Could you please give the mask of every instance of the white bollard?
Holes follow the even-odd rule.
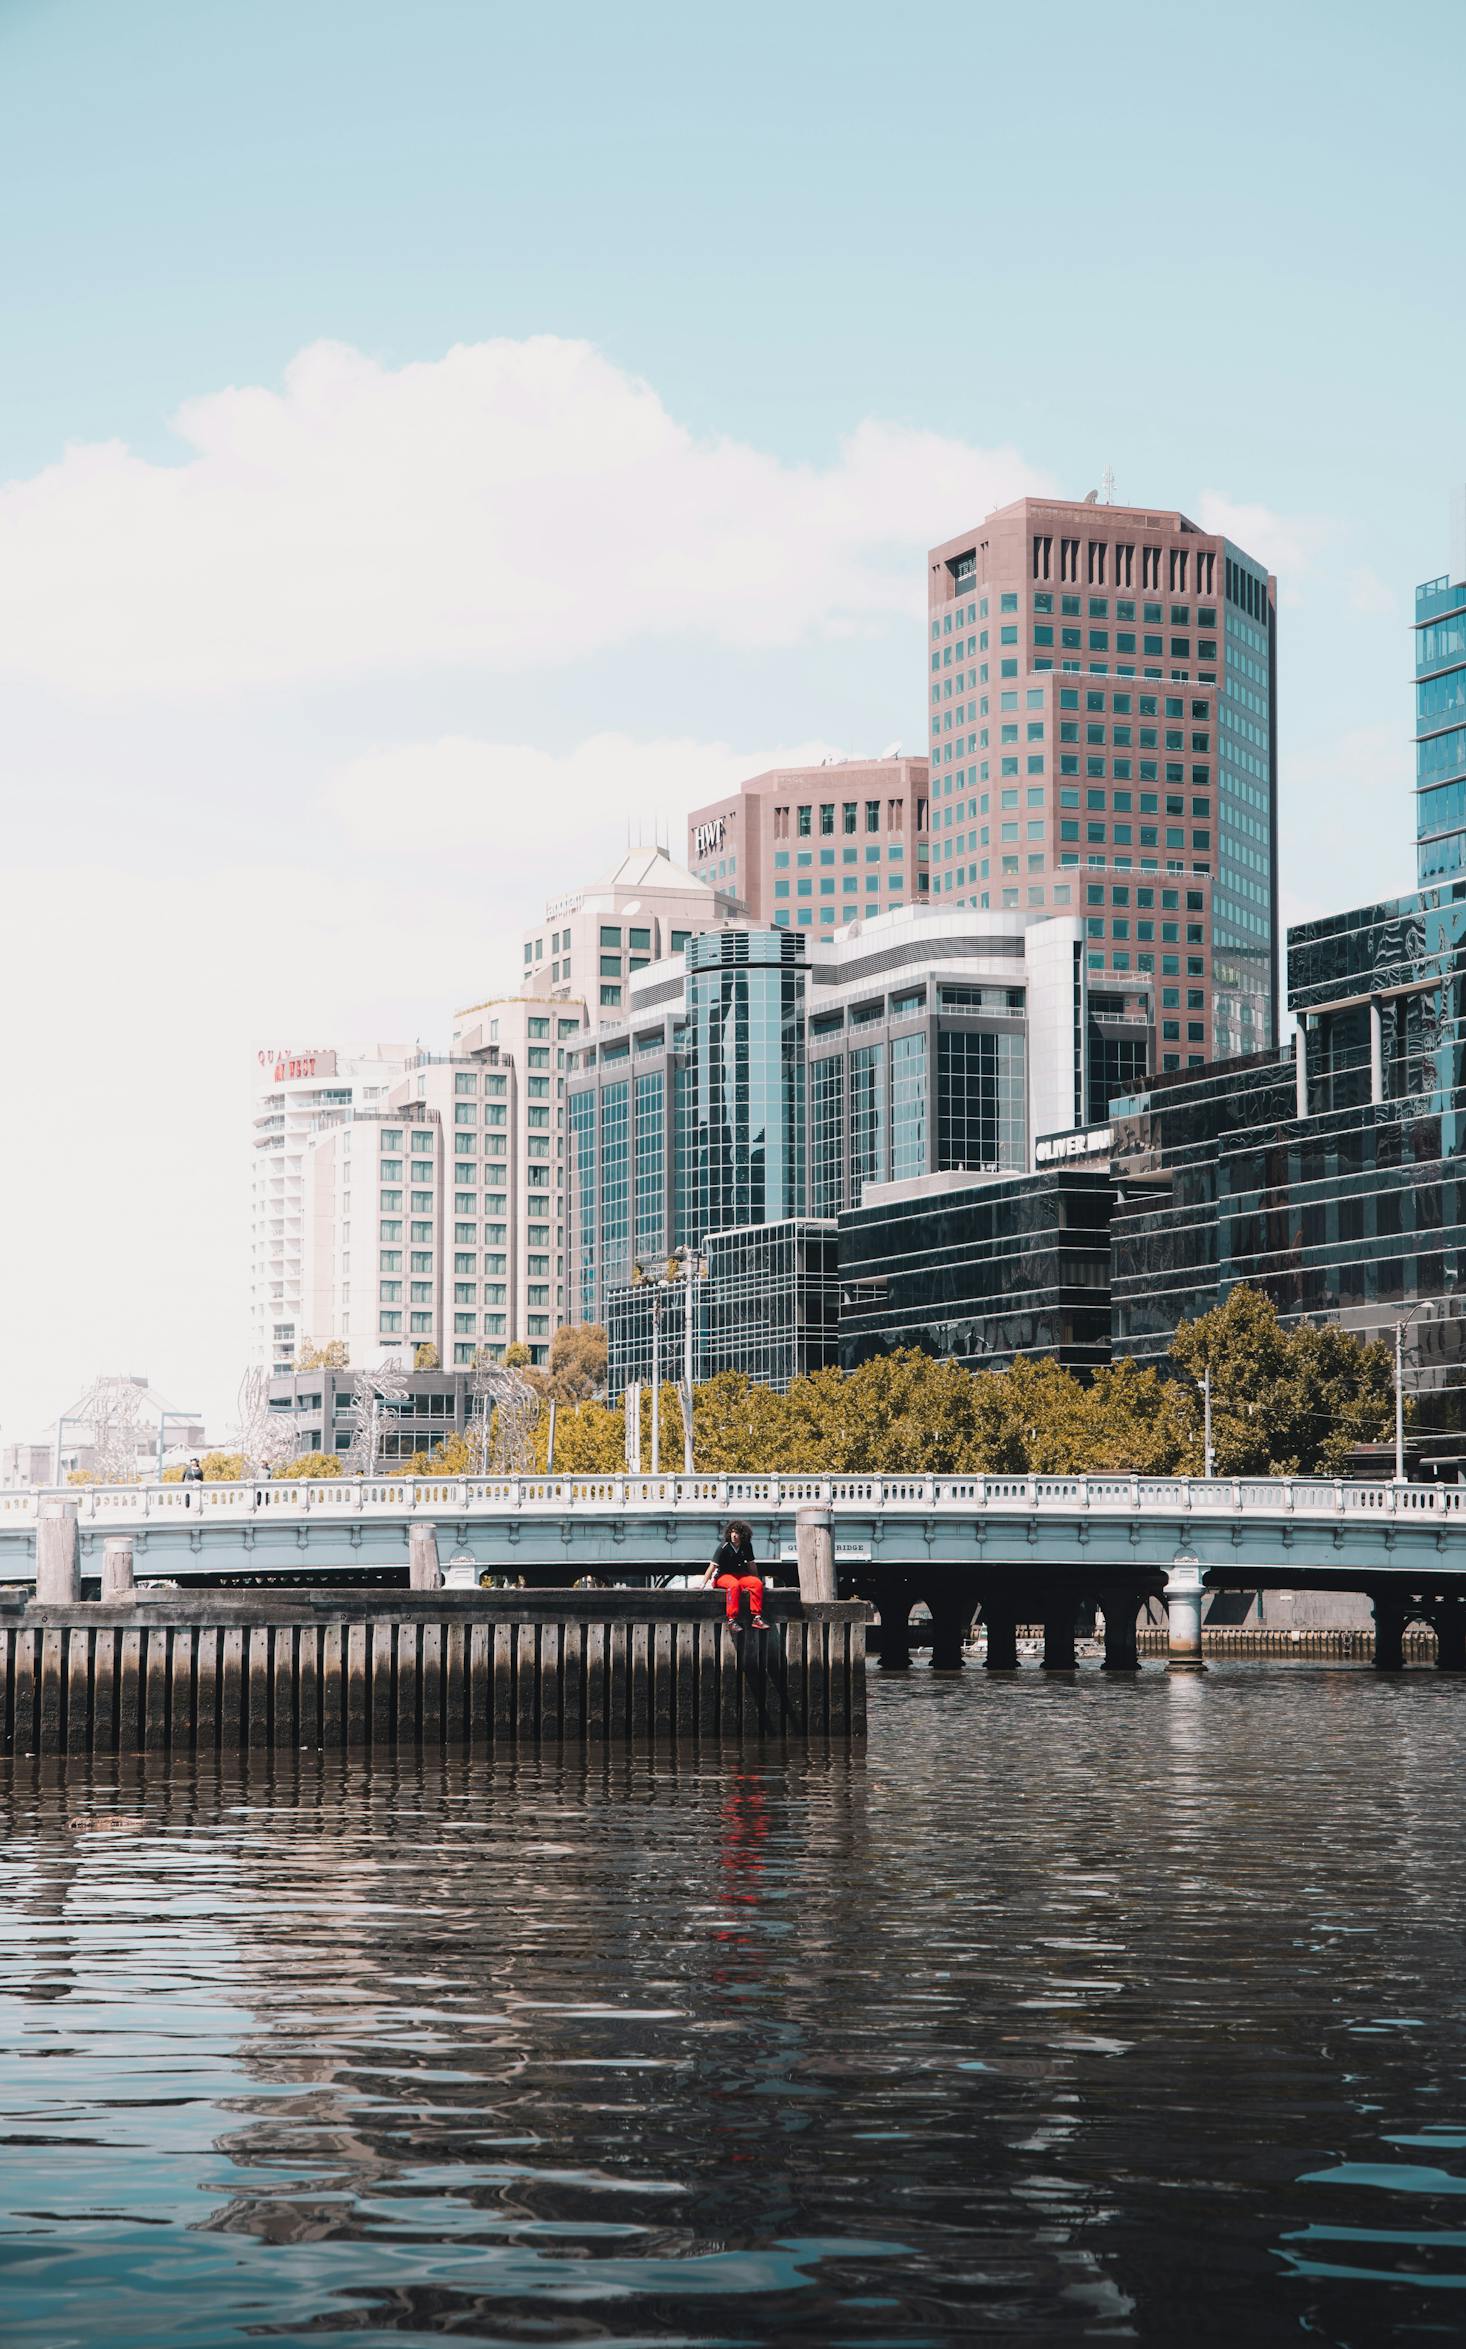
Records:
[[[36,1599],[41,1604],[74,1604],[80,1600],[80,1555],[78,1509],[77,1502],[49,1497],[40,1503],[37,1526],[36,1574]]]
[[[126,1537],[107,1538],[104,1545],[101,1581],[101,1599],[104,1604],[130,1604],[136,1595],[133,1539]]]
[[[415,1522],[409,1527],[409,1587],[414,1590],[435,1591],[442,1587],[442,1574],[439,1561],[436,1524]]]
[[[1165,1594],[1168,1613],[1168,1667],[1175,1670],[1198,1671],[1204,1669],[1202,1642],[1202,1611],[1205,1594],[1199,1561],[1193,1556],[1181,1553],[1176,1556],[1168,1576]]]
[[[805,1603],[834,1601],[837,1596],[834,1556],[832,1512],[828,1508],[806,1507],[796,1511],[796,1535],[800,1599]]]

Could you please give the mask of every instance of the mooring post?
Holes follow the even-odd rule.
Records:
[[[1372,1601],[1375,1626],[1374,1663],[1377,1670],[1396,1671],[1404,1668],[1404,1635],[1406,1624],[1406,1610],[1390,1600],[1375,1596]]]
[[[75,1501],[48,1497],[39,1504],[36,1543],[36,1599],[41,1604],[64,1605],[80,1601],[80,1553],[78,1507]]]
[[[109,1537],[104,1545],[100,1595],[103,1604],[128,1604],[135,1598],[134,1544],[130,1537]]]
[[[409,1529],[409,1587],[414,1590],[435,1591],[442,1587],[442,1576],[438,1552],[436,1524],[429,1522],[413,1522]]]
[[[1202,1607],[1205,1594],[1199,1561],[1192,1555],[1178,1552],[1168,1575],[1165,1593],[1168,1615],[1168,1668],[1172,1670],[1201,1671],[1204,1667],[1202,1644]]]
[[[837,1598],[834,1555],[832,1510],[825,1507],[802,1507],[796,1513],[796,1539],[800,1599],[806,1603],[826,1603]]]

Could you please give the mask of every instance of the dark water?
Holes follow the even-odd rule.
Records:
[[[1465,1687],[1422,1671],[1391,1683],[1349,1667],[1238,1665],[1189,1681],[932,1679],[875,1687],[870,1747],[861,1756],[281,1770],[223,1781],[182,1771],[63,1779],[20,1768],[0,1791],[0,2334],[9,2349],[320,2341],[528,2343],[1326,2342],[1459,2340],[1466,2328]]]

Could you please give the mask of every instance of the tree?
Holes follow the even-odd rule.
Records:
[[[345,1340],[335,1340],[320,1344],[306,1339],[298,1350],[295,1366],[297,1370],[343,1370],[349,1367],[349,1349]]]
[[[340,1455],[312,1452],[300,1456],[281,1468],[278,1473],[281,1478],[311,1481],[340,1476],[343,1472]]]
[[[441,1367],[441,1356],[436,1345],[430,1342],[423,1342],[414,1349],[414,1369],[418,1371],[435,1371]]]
[[[592,1324],[564,1324],[555,1331],[550,1347],[546,1385],[549,1395],[559,1403],[576,1403],[606,1394],[608,1351],[605,1328]]]
[[[1394,1426],[1393,1352],[1387,1343],[1361,1341],[1336,1325],[1282,1325],[1272,1299],[1244,1285],[1231,1291],[1222,1304],[1176,1330],[1170,1359],[1192,1384],[1192,1417],[1199,1423],[1198,1395],[1206,1368],[1211,1372],[1213,1441],[1217,1473],[1225,1475],[1337,1473],[1356,1443],[1386,1441]],[[1198,1445],[1192,1442],[1189,1463],[1199,1471]]]
[[[524,1369],[530,1366],[532,1360],[528,1345],[522,1341],[513,1341],[506,1346],[503,1357],[503,1367],[510,1369]]]
[[[624,1418],[621,1411],[593,1398],[558,1406],[556,1418],[555,1474],[615,1474],[624,1467]],[[536,1473],[545,1473],[548,1442],[548,1413],[543,1413],[533,1433],[533,1468]]]

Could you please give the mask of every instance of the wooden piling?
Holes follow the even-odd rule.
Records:
[[[774,1600],[770,1630],[730,1632],[716,1600],[692,1593],[616,1591],[608,1592],[429,1592],[338,1598],[328,1593],[149,1593],[120,1604],[0,1604],[0,1713],[5,1753],[84,1757],[126,1754],[219,1756],[304,1750],[372,1754],[463,1745],[472,1751],[677,1741],[696,1743],[861,1736],[864,1728],[864,1614],[859,1606]]]

